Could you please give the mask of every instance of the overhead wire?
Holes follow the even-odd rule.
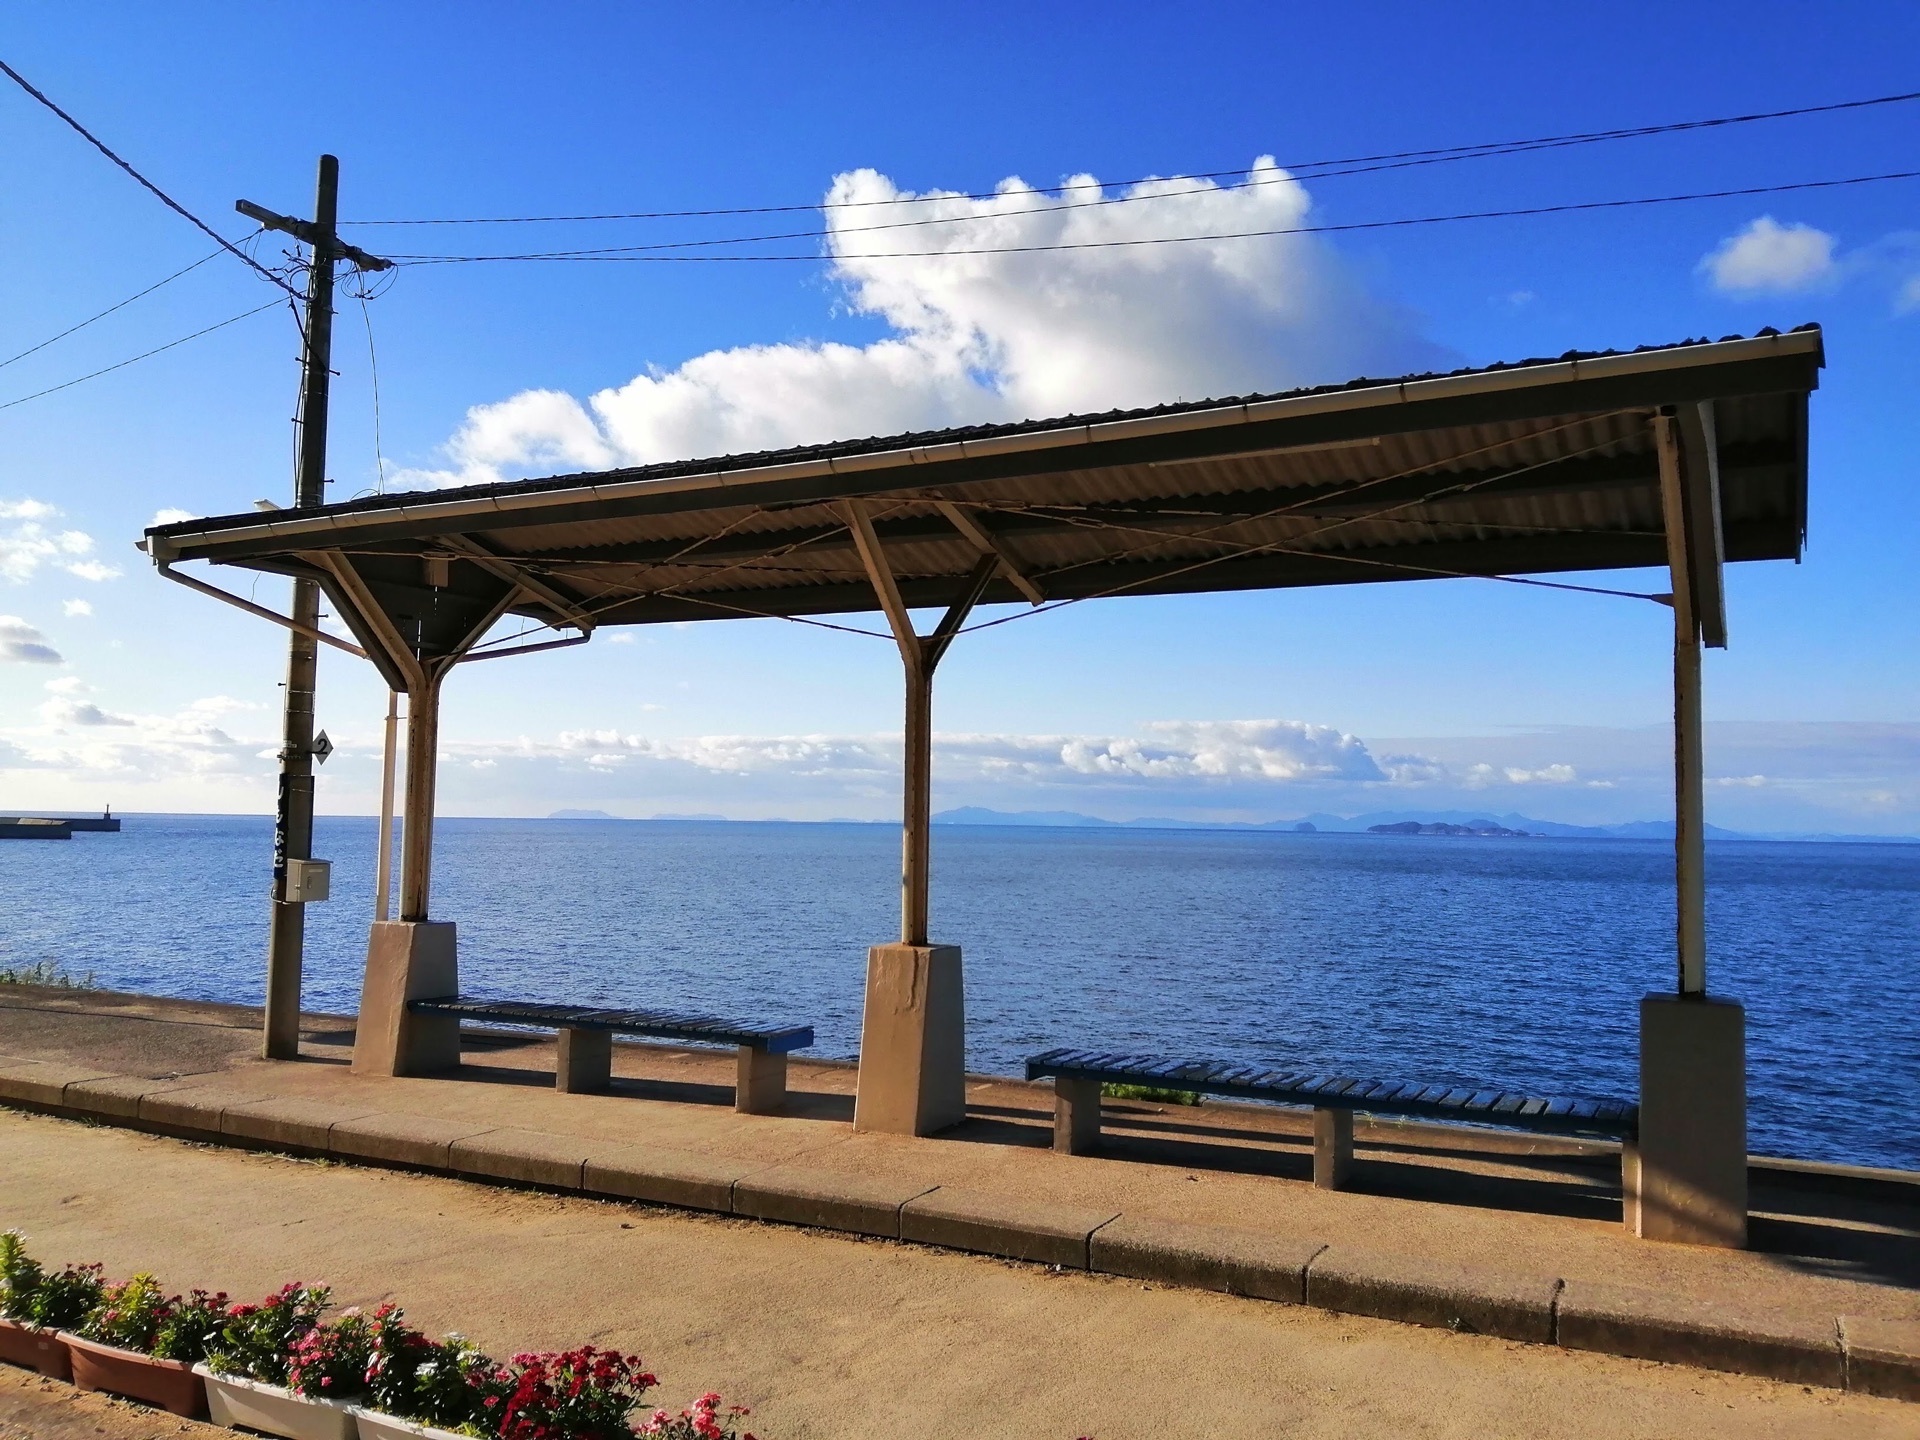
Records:
[[[5,410],[73,387],[127,367],[271,309],[277,309],[283,302],[279,297],[263,304],[127,359],[53,386],[0,403],[0,410]]]
[[[107,308],[28,348],[0,361],[0,368],[5,368],[46,348],[115,313],[219,257],[225,251],[217,250]]]
[[[1365,232],[1471,221],[1611,210],[1839,188],[1920,178],[1920,169],[1859,176],[1644,197],[1579,202],[1388,219],[1214,233],[904,251],[750,254],[688,254],[696,248],[794,238],[832,239],[849,232],[815,231],[788,235],[692,241],[561,251],[467,255],[403,254],[388,257],[403,266],[539,261],[692,263],[837,262],[888,259],[931,259],[966,256],[1096,250],[1300,235]]]
[[[52,100],[6,62],[0,60],[0,69],[29,95],[72,128],[105,156],[168,207],[273,284],[295,294],[287,281],[261,264],[166,193],[97,137],[78,120]]]
[[[1918,91],[1799,107],[1659,124],[1313,161],[1290,162],[1280,167],[1296,177],[1322,179],[1339,174],[1364,173],[1606,142],[1863,109],[1920,100]],[[826,201],[812,203],[565,215],[371,219],[340,222],[365,226],[447,226],[505,224],[569,223],[696,218],[789,213],[1002,198],[1003,191],[923,194],[878,200]],[[1136,186],[1166,179],[1213,180],[1248,175],[1246,166],[1223,170],[1188,172],[1178,176],[1150,176],[1108,183],[1113,188]],[[1060,195],[1086,186],[1067,181],[1059,185],[1027,187],[1031,193]]]

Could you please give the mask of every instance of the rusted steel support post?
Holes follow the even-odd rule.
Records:
[[[1654,420],[1660,470],[1674,621],[1673,684],[1673,729],[1674,743],[1677,991],[1684,996],[1705,995],[1704,766],[1702,732],[1702,680],[1701,625],[1695,602],[1699,579],[1693,523],[1712,524],[1712,516],[1694,513],[1706,507],[1687,505],[1681,422],[1664,414]]]
[[[904,777],[901,941],[910,945],[928,945],[931,824],[932,710],[933,669],[921,652],[906,656],[905,671]]]
[[[428,920],[437,758],[437,734],[441,677],[435,673],[409,693],[408,705],[400,912],[401,921],[416,922]]]
[[[1685,997],[1706,994],[1706,948],[1704,846],[1704,766],[1702,732],[1702,652],[1697,633],[1676,627],[1674,654],[1674,717],[1678,992]]]

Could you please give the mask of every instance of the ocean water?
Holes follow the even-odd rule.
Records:
[[[954,826],[935,828],[933,936],[965,950],[969,1068],[1016,1075],[1026,1054],[1057,1044],[1105,1046],[1362,1075],[1631,1096],[1636,1086],[1637,998],[1673,986],[1671,846],[1662,843]],[[433,912],[459,923],[463,987],[477,994],[690,1009],[813,1023],[822,1056],[856,1053],[866,946],[897,935],[898,829],[884,825],[453,820],[438,826]],[[1759,1153],[1920,1169],[1920,845],[1722,843],[1708,846],[1710,987],[1748,1006],[1752,1145]],[[50,960],[110,988],[250,1003],[261,1001],[270,821],[252,817],[129,816],[122,834],[0,845],[0,966]],[[332,901],[310,907],[305,1003],[316,1010],[354,1010],[372,897],[374,822],[348,818],[319,821],[315,852],[335,861]]]

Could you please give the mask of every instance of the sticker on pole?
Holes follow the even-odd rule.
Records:
[[[312,742],[311,751],[318,763],[324,764],[328,757],[333,753],[335,746],[323,729]]]

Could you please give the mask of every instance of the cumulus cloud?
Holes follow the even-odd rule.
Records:
[[[149,521],[147,529],[171,524],[196,518],[193,512],[173,507],[166,507],[157,511]]]
[[[46,642],[46,637],[36,628],[18,616],[0,615],[0,662],[56,664],[64,663],[61,654]]]
[[[88,557],[96,546],[92,536],[75,529],[56,529],[46,524],[61,513],[47,502],[27,498],[16,500],[0,500],[0,579],[15,584],[27,583],[44,567],[50,566],[87,581],[100,581],[117,577],[120,570]]]
[[[1699,269],[1719,291],[1732,294],[1780,294],[1806,291],[1830,283],[1838,273],[1835,257],[1836,236],[1801,223],[1782,225],[1770,216],[1762,216],[1723,242],[1700,261]]]
[[[62,603],[63,614],[69,618],[83,618],[92,616],[94,612],[91,603],[83,599],[74,598],[66,600]]]
[[[172,714],[122,714],[107,709],[89,698],[90,689],[80,677],[67,675],[47,683],[35,724],[0,730],[0,772],[27,772],[41,777],[51,795],[61,786],[105,782],[170,791],[168,808],[202,808],[228,784],[232,794],[253,790],[263,797],[270,793],[271,764],[258,759],[263,737],[236,738],[221,722],[229,713],[259,709],[221,696],[198,701]],[[22,774],[9,783],[16,789],[26,777]]]
[[[826,198],[827,249],[848,309],[884,321],[890,333],[869,344],[794,342],[715,350],[580,399],[549,388],[474,407],[445,448],[450,467],[403,472],[399,483],[441,485],[755,450],[996,420],[1030,418],[1344,380],[1450,363],[1452,357],[1421,338],[1413,317],[1371,295],[1327,242],[1306,233],[1198,244],[1125,244],[1165,236],[1295,229],[1309,222],[1312,203],[1304,187],[1263,157],[1243,184],[1155,179],[1110,194],[1091,176],[1076,177],[1062,194],[1044,194],[1015,178],[987,198],[905,190],[870,168],[837,176]]]

